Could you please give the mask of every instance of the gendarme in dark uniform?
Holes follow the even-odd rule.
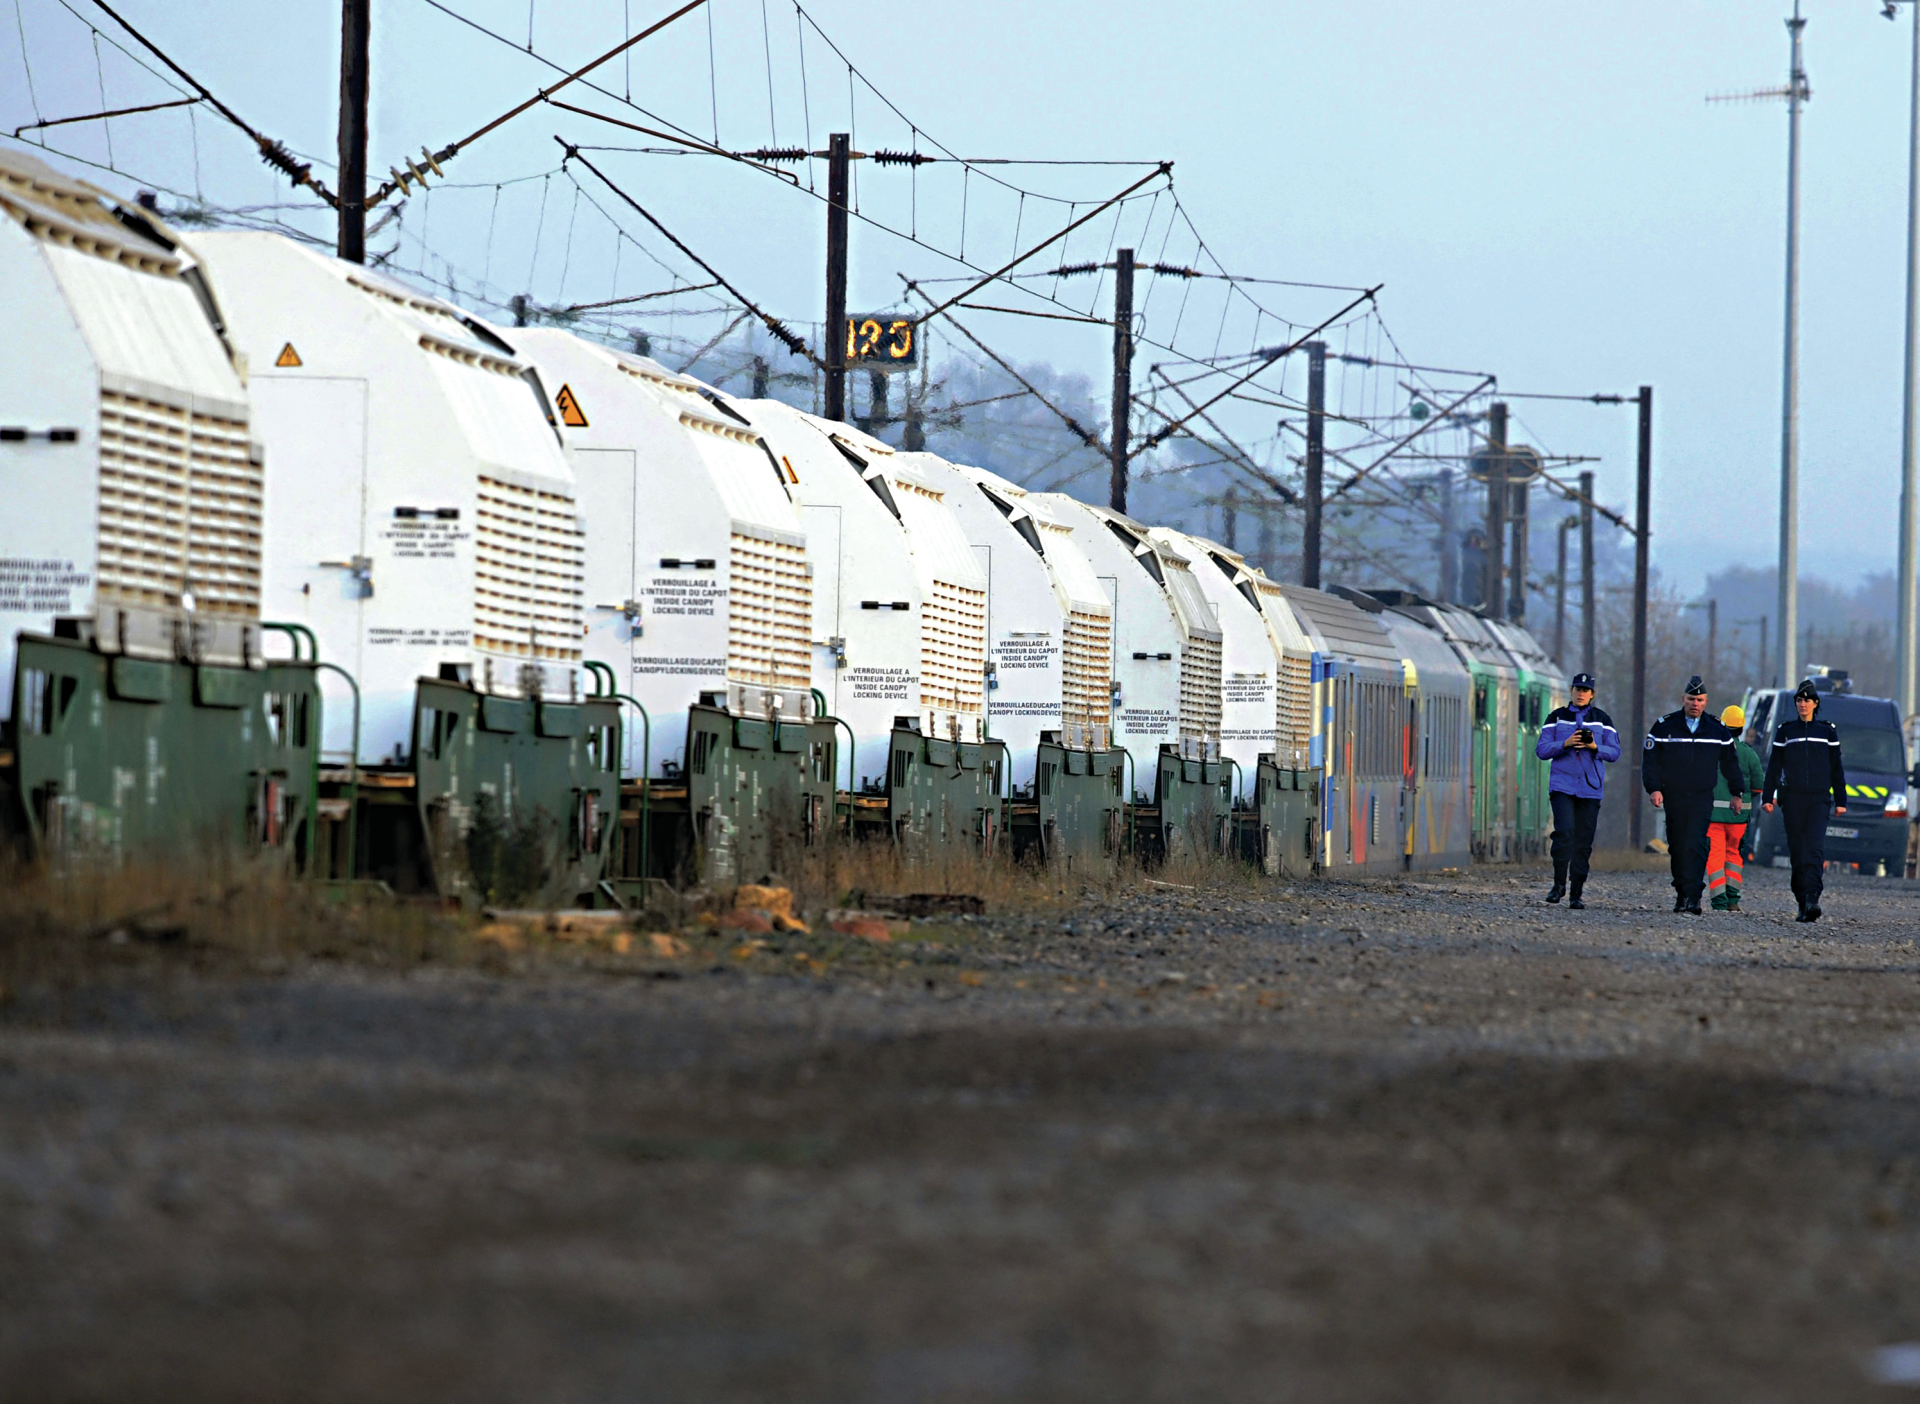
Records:
[[[1685,708],[1657,719],[1645,737],[1642,764],[1643,787],[1649,795],[1659,794],[1666,814],[1667,840],[1676,899],[1674,911],[1700,915],[1708,851],[1708,834],[1716,782],[1724,775],[1733,795],[1743,794],[1745,785],[1736,750],[1737,733],[1703,711],[1690,718]],[[1687,684],[1686,696],[1704,703],[1707,690],[1697,674]]]
[[[1824,844],[1830,811],[1845,811],[1846,791],[1840,741],[1835,724],[1818,718],[1819,694],[1810,681],[1801,684],[1795,695],[1796,710],[1806,713],[1783,722],[1774,733],[1761,802],[1770,809],[1777,799],[1781,807],[1792,869],[1791,884],[1799,906],[1798,922],[1817,921],[1821,915],[1820,900],[1823,890]]]

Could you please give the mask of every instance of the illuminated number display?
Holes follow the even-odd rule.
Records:
[[[917,367],[919,350],[916,324],[911,320],[889,315],[856,315],[848,317],[846,325],[846,362],[849,368],[879,370]]]

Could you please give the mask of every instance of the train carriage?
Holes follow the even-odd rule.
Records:
[[[1546,716],[1567,700],[1565,677],[1537,640],[1521,625],[1505,621],[1485,621],[1511,658],[1517,679],[1513,729],[1516,749],[1514,772],[1514,827],[1516,856],[1540,856],[1546,852],[1553,822],[1549,797],[1550,763],[1537,758],[1536,745]]]
[[[504,892],[487,856],[509,850],[538,856],[539,891],[558,898],[593,889],[605,867],[618,800],[617,706],[590,699],[582,667],[583,547],[572,477],[551,403],[537,371],[500,332],[454,306],[362,266],[332,258],[274,234],[228,231],[195,239],[236,350],[247,358],[255,428],[266,447],[262,604],[269,617],[305,628],[321,656],[358,679],[353,704],[328,707],[324,780],[332,786],[325,871],[373,875],[406,890]]]
[[[320,705],[309,666],[267,667],[261,641],[263,458],[244,381],[203,268],[178,235],[145,210],[124,205],[20,152],[0,152],[0,279],[8,314],[0,345],[0,830],[42,857],[117,861],[139,854],[258,846],[304,857],[314,821],[313,759]]]
[[[1055,493],[1036,496],[1042,505],[1073,524],[1073,533],[1114,601],[1114,741],[1131,759],[1136,844],[1150,854],[1218,849],[1229,805],[1227,770],[1220,753],[1222,632],[1218,616],[1195,579],[1189,558],[1151,536],[1147,527],[1123,515]]]
[[[813,683],[851,732],[850,803],[855,823],[878,824],[915,852],[962,843],[996,844],[1000,826],[997,796],[1005,785],[1005,752],[988,734],[985,703],[987,578],[939,484],[888,445],[850,426],[826,421],[775,401],[743,401],[740,411],[765,428],[771,451],[789,476],[800,511],[814,583]]]
[[[895,459],[941,487],[987,578],[987,702],[990,733],[1007,746],[1010,767],[1008,824],[1016,852],[1081,866],[1109,861],[1117,855],[1123,765],[1111,742],[1112,606],[1070,529],[1017,485],[986,470],[946,462],[928,453],[903,453]]]
[[[1409,867],[1464,867],[1472,862],[1471,723],[1473,679],[1467,666],[1441,636],[1413,610],[1388,605],[1380,619],[1403,656],[1410,685],[1405,726],[1404,791],[1408,809],[1405,843]],[[1357,604],[1381,604],[1376,596],[1351,592]]]
[[[1313,761],[1321,771],[1322,867],[1394,872],[1404,867],[1404,839],[1400,822],[1405,750],[1405,700],[1411,688],[1401,651],[1378,617],[1340,596],[1302,587],[1284,586],[1286,598],[1314,645],[1313,680],[1321,723]]]

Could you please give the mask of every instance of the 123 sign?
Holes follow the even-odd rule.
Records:
[[[870,370],[910,369],[918,365],[919,348],[916,323],[909,319],[886,315],[851,315],[846,321],[846,363],[849,368],[864,368]]]

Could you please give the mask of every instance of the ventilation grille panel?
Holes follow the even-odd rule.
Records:
[[[811,580],[803,546],[732,533],[728,603],[728,680],[770,688],[805,689],[810,685]]]
[[[565,496],[480,477],[475,540],[474,647],[530,660],[578,661],[583,628],[583,549],[574,500]]]
[[[211,416],[106,389],[101,403],[98,607],[134,605],[160,609],[181,608],[184,594],[191,594],[196,612],[219,617],[251,619],[259,617],[263,469],[251,459],[247,423]]]
[[[1217,737],[1220,730],[1221,706],[1221,643],[1191,636],[1185,642],[1181,655],[1179,689],[1179,729],[1181,737]]]
[[[1063,720],[1070,725],[1105,726],[1111,723],[1112,701],[1111,685],[1112,669],[1111,617],[1073,609],[1067,622],[1063,654]]]
[[[986,660],[986,592],[967,588],[937,579],[923,609],[922,625],[921,685],[923,709],[949,711],[964,715],[984,714],[984,675]]]

